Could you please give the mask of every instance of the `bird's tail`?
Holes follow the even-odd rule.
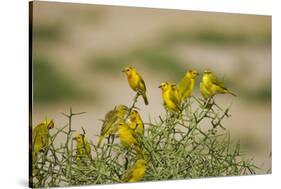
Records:
[[[149,104],[148,101],[147,97],[145,93],[143,93],[142,96],[144,100],[145,105],[148,105]]]
[[[98,141],[97,147],[100,147],[100,145],[104,138],[104,136],[100,136],[99,140]]]

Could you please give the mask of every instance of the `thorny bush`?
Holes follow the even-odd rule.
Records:
[[[141,140],[144,153],[148,161],[148,166],[143,181],[148,181],[205,177],[255,174],[256,166],[244,158],[240,151],[240,145],[239,141],[234,142],[230,139],[230,135],[223,125],[223,119],[230,117],[229,108],[223,109],[216,104],[212,98],[205,102],[192,96],[183,106],[183,111],[181,116],[174,115],[168,112],[163,116],[148,120],[145,124],[145,133]],[[71,108],[69,114],[63,114],[68,119],[68,123],[60,128],[55,128],[56,131],[50,135],[50,141],[48,146],[40,153],[37,161],[32,163],[32,176],[30,180],[31,187],[47,187],[81,185],[98,184],[117,183],[122,182],[122,177],[126,171],[133,163],[136,157],[135,152],[125,149],[116,139],[114,143],[105,143],[99,147],[91,142],[91,156],[85,158],[81,161],[77,161],[75,145],[72,139],[75,131],[72,128],[72,120],[85,112],[74,113]],[[58,146],[54,144],[57,139],[60,135],[64,135],[66,140]],[[138,96],[137,94],[130,109],[134,109]]]

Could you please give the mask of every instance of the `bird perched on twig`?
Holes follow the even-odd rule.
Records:
[[[123,146],[128,149],[132,148],[135,149],[138,154],[142,154],[142,152],[140,148],[140,141],[139,141],[137,136],[127,123],[124,122],[120,122],[118,126],[118,130],[119,136],[120,141]]]
[[[194,88],[196,80],[196,77],[200,74],[195,70],[190,70],[186,72],[186,73],[182,79],[178,84],[179,96],[180,94],[181,101],[185,101],[188,97],[190,97]]]
[[[91,157],[91,148],[90,144],[87,140],[84,134],[78,134],[72,139],[76,141],[76,159],[79,160],[83,159],[84,158]]]
[[[45,120],[38,124],[32,131],[32,157],[33,157],[32,161],[35,162],[38,158],[38,154],[39,152],[44,150],[45,147],[49,145],[49,130],[53,128],[54,126],[54,121],[49,119],[45,119]]]
[[[130,119],[129,126],[137,136],[143,136],[144,134],[144,125],[142,120],[138,111],[134,110],[132,110],[130,114]]]
[[[224,86],[224,84],[215,77],[211,71],[207,70],[205,70],[200,85],[200,91],[202,95],[205,99],[212,97],[217,94],[221,94],[228,93],[234,96],[236,96],[236,94],[235,94]]]
[[[122,70],[126,75],[128,80],[128,82],[131,88],[143,97],[145,105],[147,105],[149,104],[148,101],[146,94],[146,86],[144,81],[141,76],[137,71],[135,68],[131,67],[127,67]]]
[[[112,110],[106,113],[101,130],[100,137],[97,146],[100,146],[101,143],[105,137],[108,137],[115,134],[116,133],[118,129],[117,127],[119,122],[124,120],[126,116],[129,112],[129,108],[127,106],[123,105],[118,105]]]
[[[162,90],[162,96],[164,104],[164,105],[167,109],[177,113],[180,113],[181,111],[180,102],[177,96],[172,90],[171,84],[168,83],[168,82],[164,82],[160,84],[159,88],[163,89]]]
[[[123,177],[122,181],[123,180],[125,182],[136,182],[140,181],[144,177],[147,167],[147,161],[143,159],[138,159],[133,166],[129,168]]]

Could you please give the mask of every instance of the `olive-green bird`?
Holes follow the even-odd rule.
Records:
[[[228,93],[234,96],[236,96],[236,94],[235,94],[224,86],[224,84],[217,79],[213,74],[211,71],[205,70],[200,85],[200,91],[202,95],[205,99],[212,97],[217,94],[221,94]]]
[[[172,90],[171,84],[167,83],[169,82],[163,82],[165,83],[161,83],[159,87],[160,88],[162,89],[162,96],[165,109],[166,107],[169,110],[174,111],[172,112],[180,113],[181,111],[180,103],[178,97],[174,93]]]
[[[192,92],[194,88],[196,80],[196,77],[200,74],[195,70],[190,70],[186,72],[186,73],[182,79],[178,84],[178,88],[180,97],[182,101],[184,101],[193,94],[192,93]]]
[[[117,127],[119,122],[124,120],[126,116],[129,112],[129,108],[127,106],[123,105],[118,105],[112,110],[106,113],[101,130],[100,137],[97,146],[101,146],[100,145],[104,138],[116,134],[116,133],[118,129]]]
[[[146,86],[144,81],[141,76],[137,71],[135,68],[131,67],[127,67],[122,70],[122,72],[124,72],[126,74],[128,81],[129,84],[132,89],[141,95],[142,95],[143,99],[144,99],[145,105],[148,105],[148,100],[146,94]]]
[[[54,126],[54,122],[53,120],[45,119],[45,120],[38,124],[32,131],[32,157],[33,162],[37,161],[38,157],[38,153],[42,151],[49,143],[49,130],[53,128]]]
[[[124,175],[122,180],[125,182],[136,182],[140,181],[144,177],[147,167],[147,161],[143,159],[138,159],[133,166],[128,169]]]
[[[84,158],[91,157],[91,146],[87,139],[86,139],[85,135],[81,134],[77,134],[76,137],[75,137],[72,139],[76,141],[76,159],[79,160],[83,159]]]

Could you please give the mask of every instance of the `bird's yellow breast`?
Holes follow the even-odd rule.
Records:
[[[203,97],[206,99],[214,95],[213,90],[213,85],[211,79],[208,75],[204,75],[200,84],[200,91]]]
[[[144,133],[144,126],[142,121],[140,120],[138,121],[132,121],[129,126],[130,126],[130,127],[133,131],[135,134],[139,135],[143,135]]]
[[[131,88],[136,91],[138,87],[140,79],[138,75],[136,73],[132,73],[132,74],[128,76],[128,82]]]
[[[146,170],[145,166],[142,166],[134,170],[132,177],[129,181],[130,182],[135,182],[140,181],[143,177],[145,173],[145,168]]]
[[[163,101],[164,99],[164,104],[166,107],[167,108],[174,111],[177,111],[177,107],[175,103],[171,100],[170,92],[168,89],[167,91],[163,91],[162,93]]]
[[[126,147],[130,147],[131,145],[136,143],[136,139],[134,138],[130,129],[131,128],[123,127],[119,127],[119,134],[120,142]]]

